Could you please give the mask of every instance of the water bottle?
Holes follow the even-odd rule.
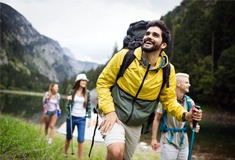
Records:
[[[59,109],[58,111],[57,109],[57,116],[60,117],[60,113],[61,114]]]

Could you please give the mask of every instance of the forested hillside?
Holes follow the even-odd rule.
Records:
[[[72,56],[63,48],[62,48],[58,42],[50,38],[39,33],[27,19],[13,8],[5,3],[0,3],[0,70],[1,78],[0,89],[23,90],[43,91],[47,90],[50,82],[61,82],[66,79],[69,79],[73,77],[78,73],[83,71],[87,71],[97,68],[99,64],[91,62],[85,62],[77,60]]]
[[[174,11],[170,12],[162,18],[168,25],[172,33],[172,42],[167,51],[171,61],[175,66],[177,72],[186,72],[190,74],[191,85],[190,94],[197,102],[210,105],[212,107],[220,107],[233,110],[235,109],[231,108],[235,105],[234,96],[235,85],[233,82],[235,75],[234,63],[235,57],[235,30],[234,32],[235,24],[234,20],[235,18],[235,1],[224,1],[206,0],[202,1],[190,0],[182,2],[181,6],[177,7]]]
[[[235,78],[235,29],[234,31],[235,25],[235,1],[226,1],[206,0],[202,1],[194,0],[184,0],[178,7],[161,18],[167,25],[171,31],[172,36],[172,40],[166,51],[170,60],[174,65],[177,72],[184,72],[189,73],[191,86],[189,95],[200,105],[206,105],[215,108],[222,108],[234,111],[235,101],[235,85],[233,81]],[[96,80],[103,67],[101,67],[96,70],[87,73],[90,80],[89,88],[94,88]],[[118,48],[114,48],[114,54],[117,49]]]

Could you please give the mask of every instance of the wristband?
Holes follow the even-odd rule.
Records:
[[[186,113],[188,112],[184,112],[182,116],[182,121],[185,122],[186,120]]]

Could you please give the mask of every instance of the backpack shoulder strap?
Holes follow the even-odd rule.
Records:
[[[166,123],[167,117],[167,113],[164,109],[163,112],[160,125],[160,131],[164,132],[165,131],[167,127]]]
[[[163,80],[162,85],[160,91],[161,93],[161,91],[166,83],[166,87],[169,88],[169,83],[170,69],[170,63],[168,63],[166,67],[163,68]],[[159,102],[160,94],[160,93],[159,94],[157,99]]]
[[[166,67],[163,68],[163,81],[161,89],[161,91],[166,83],[166,87],[169,88],[169,83],[170,69],[170,63],[168,63]]]
[[[188,108],[188,111],[190,111],[192,107],[192,99],[187,95],[185,95]]]
[[[125,71],[135,58],[134,51],[134,49],[130,49],[132,50],[128,50],[124,57],[123,61],[118,74],[116,78],[116,82],[120,77],[122,77]]]

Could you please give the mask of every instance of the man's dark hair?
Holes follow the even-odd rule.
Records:
[[[147,29],[151,27],[157,26],[158,27],[162,30],[162,34],[163,42],[165,42],[167,44],[170,42],[171,38],[170,30],[169,30],[164,22],[160,20],[152,20],[154,21],[150,21],[147,25]]]

